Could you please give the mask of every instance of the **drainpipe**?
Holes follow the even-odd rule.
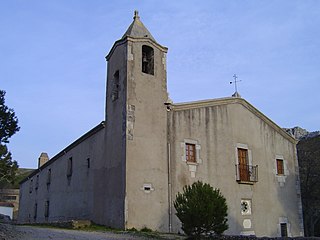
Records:
[[[169,142],[168,144],[168,194],[169,212],[169,233],[173,232],[172,231],[172,193],[171,176],[171,147]]]
[[[168,154],[167,158],[168,164],[168,204],[169,210],[168,208],[169,220],[168,218],[169,226],[169,233],[173,232],[172,231],[172,186],[171,167],[171,147],[170,142],[171,140],[170,135],[171,137],[170,130],[170,119],[172,107],[172,102],[170,98],[168,96],[168,100],[164,103],[166,107],[167,113],[167,150]]]

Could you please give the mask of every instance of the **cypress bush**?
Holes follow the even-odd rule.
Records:
[[[207,236],[212,234],[221,235],[224,231],[228,229],[227,218],[227,207],[226,200],[221,193],[219,189],[214,189],[209,184],[198,181],[194,183],[190,186],[188,185],[183,188],[183,193],[178,193],[174,202],[174,206],[177,212],[176,213],[182,224],[182,229],[188,236],[193,237]]]

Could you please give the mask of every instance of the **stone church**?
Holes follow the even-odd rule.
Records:
[[[184,186],[200,180],[220,189],[227,201],[229,229],[224,233],[233,235],[280,236],[303,236],[303,226],[298,167],[296,152],[296,141],[271,120],[236,93],[231,97],[183,103],[172,103],[168,97],[167,86],[166,61],[167,48],[159,44],[143,24],[135,11],[134,20],[122,37],[115,42],[106,58],[107,62],[107,79],[105,120],[75,141],[49,160],[46,154],[41,154],[39,161],[39,168],[21,182],[19,222],[24,223],[41,223],[81,219],[116,228],[127,229],[133,228],[140,229],[145,227],[162,232],[181,232],[181,224],[175,213],[173,202],[177,193],[182,191]]]

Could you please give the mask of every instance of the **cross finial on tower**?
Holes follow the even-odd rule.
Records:
[[[231,81],[230,84],[234,83],[235,87],[235,93],[231,96],[236,97],[241,97],[237,90],[237,83],[243,81],[241,80],[237,80],[238,78],[239,77],[235,74],[233,75],[234,81]]]
[[[133,19],[136,20],[134,19],[139,19],[140,17],[139,18],[139,14],[138,10],[136,10],[134,11],[134,15]]]
[[[237,78],[238,78],[236,74],[234,74],[233,77],[235,80],[235,82]]]

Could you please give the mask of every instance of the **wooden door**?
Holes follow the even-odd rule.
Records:
[[[245,149],[238,148],[238,156],[239,168],[240,180],[243,181],[249,181],[250,179],[249,169],[248,160],[248,151],[249,150]]]

